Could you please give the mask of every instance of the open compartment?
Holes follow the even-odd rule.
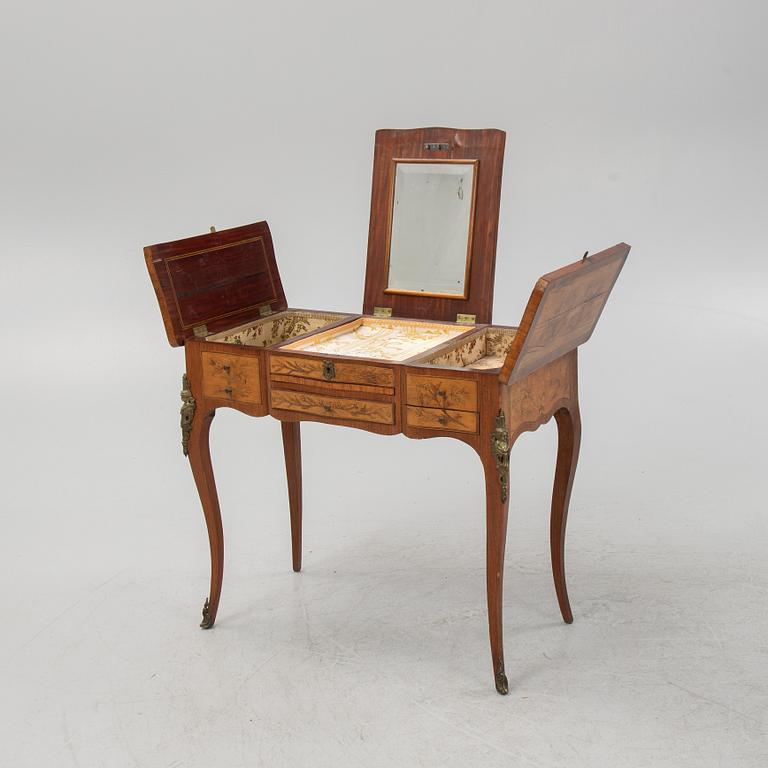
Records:
[[[446,323],[371,317],[361,317],[341,326],[316,333],[306,338],[284,345],[280,349],[328,355],[335,355],[391,361],[405,361],[422,354],[457,337],[465,335],[470,331],[467,327]]]
[[[440,350],[433,356],[426,355],[417,362],[423,365],[480,370],[487,370],[501,368],[514,338],[517,332],[516,328],[497,326],[489,326]]]
[[[305,334],[317,331],[339,321],[354,316],[341,313],[288,309],[206,337],[207,341],[249,346],[266,347]]]

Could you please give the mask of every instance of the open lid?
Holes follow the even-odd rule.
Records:
[[[181,346],[189,337],[209,335],[287,308],[286,301],[275,258],[271,235],[267,221],[145,247],[143,252],[160,307],[169,341],[172,346]]]
[[[558,358],[586,342],[591,336],[632,247],[625,243],[620,243],[590,257],[586,254],[581,260],[544,275],[538,280],[530,297],[518,330],[513,340],[500,375],[502,382],[509,383],[523,378],[542,366]]]
[[[395,316],[422,319],[456,321],[458,315],[474,315],[477,323],[491,323],[496,250],[505,132],[495,129],[470,130],[434,127],[402,130],[380,130],[376,132],[370,221],[363,312],[370,315],[381,309]],[[440,289],[441,275],[435,280],[435,269],[431,264],[452,259],[451,276],[442,283],[457,286],[451,290]],[[464,216],[461,228],[446,248],[446,238],[456,223],[458,215]],[[425,259],[418,267],[419,277],[413,277],[411,267],[420,258]],[[431,218],[425,212],[428,206],[439,214]]]

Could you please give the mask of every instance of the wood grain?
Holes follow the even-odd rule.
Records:
[[[347,362],[340,362],[338,358],[328,357],[334,361],[335,375],[332,381],[389,387],[393,387],[395,378],[394,370],[390,367]],[[312,357],[286,353],[286,354],[270,354],[270,373],[275,374],[287,375],[307,379],[325,380],[324,371],[324,359],[320,357]]]
[[[271,393],[271,404],[274,409],[301,412],[326,417],[330,419],[337,418],[347,420],[372,422],[380,424],[394,424],[394,406],[390,403],[386,403],[374,401],[334,397],[296,391],[273,389]]]
[[[202,351],[202,390],[206,397],[258,404],[264,401],[260,371],[259,358],[255,355],[236,355]]]
[[[440,127],[400,130],[380,130],[376,132],[370,221],[363,312],[372,315],[374,306],[389,307],[395,317],[455,321],[457,313],[475,314],[479,323],[491,323],[499,208],[505,137],[505,132],[494,129],[470,130]],[[386,252],[391,211],[391,194],[394,170],[393,158],[445,160],[478,159],[475,208],[467,299],[441,298],[385,293],[388,282],[388,256]],[[450,149],[433,151],[424,148],[426,143],[447,144]]]
[[[444,408],[467,411],[477,411],[477,386],[475,382],[463,379],[406,374],[406,403],[410,405],[437,408]]]
[[[349,392],[368,395],[373,394],[394,395],[394,387],[389,387],[339,382],[333,381],[322,381],[313,379],[311,385],[313,391],[340,392]],[[301,377],[276,374],[271,374],[271,382],[278,384],[278,388],[284,388],[282,384],[295,385],[302,387],[307,387],[307,380]]]
[[[300,422],[281,422],[281,428],[283,443],[289,499],[289,504],[292,550],[292,565],[294,572],[300,572],[302,560],[302,478]]]
[[[593,256],[543,276],[537,283],[531,295],[518,331],[509,350],[500,374],[500,380],[505,383],[521,379],[543,365],[560,357],[589,339],[629,253],[630,245],[622,243]]]
[[[439,430],[448,430],[477,433],[478,421],[477,413],[473,412],[455,410],[440,408],[432,408],[412,406],[408,405],[406,409],[406,422],[409,426],[427,428]]]
[[[265,258],[275,282],[275,311],[284,300],[266,223],[146,248],[145,255],[171,344],[184,344],[189,385],[196,407],[189,437],[189,459],[205,516],[211,553],[210,592],[202,626],[211,627],[216,619],[222,585],[224,548],[221,518],[210,453],[209,431],[216,407],[228,406],[256,416],[270,414],[281,420],[289,496],[293,568],[301,568],[302,495],[300,421],[316,421],[391,435],[402,431],[410,438],[450,437],[468,444],[480,455],[485,475],[487,607],[493,673],[498,692],[508,692],[503,649],[503,582],[509,496],[501,491],[507,487],[509,465],[499,458],[500,445],[512,446],[523,432],[536,429],[554,417],[558,428],[558,448],[550,516],[550,546],[556,594],[564,621],[573,620],[565,580],[565,528],[578,457],[581,426],[578,403],[577,347],[589,338],[630,249],[625,243],[545,276],[537,283],[501,372],[434,367],[415,358],[398,364],[331,356],[335,373],[330,381],[324,377],[324,356],[272,348],[236,347],[192,337],[190,324],[205,319],[212,334],[258,317],[257,303],[264,297],[259,277]],[[491,320],[498,201],[504,133],[433,128],[413,131],[384,131],[377,134],[365,301],[366,312],[375,305],[391,306],[395,316],[450,320],[459,312],[476,313],[480,322]],[[388,208],[382,207],[391,179],[391,160],[395,155],[421,157],[425,141],[451,144],[429,157],[478,158],[478,209],[483,211],[475,223],[469,301],[383,294],[386,278],[380,245],[386,234]],[[260,232],[263,237],[263,254],[249,252]]]
[[[275,258],[271,235],[267,222],[263,221],[255,224],[144,247],[145,260],[160,307],[169,341],[172,346],[182,346],[186,339],[194,336],[194,327],[206,325],[209,333],[222,331],[259,318],[264,307],[274,312],[288,308]]]
[[[223,577],[224,553],[223,528],[218,497],[210,452],[209,436],[211,424],[216,411],[206,403],[201,386],[202,378],[201,359],[197,345],[192,344],[185,351],[187,373],[191,386],[191,392],[196,401],[196,405],[189,442],[188,457],[203,511],[209,539],[210,559],[210,585],[201,627],[208,629],[212,627],[216,619],[221,593]]]
[[[514,438],[522,432],[535,430],[549,420],[559,407],[573,399],[576,391],[575,370],[576,351],[573,350],[568,354],[544,365],[526,377],[501,388],[500,397],[501,405],[508,416],[510,435]]]

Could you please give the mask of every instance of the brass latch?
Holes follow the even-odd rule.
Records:
[[[392,317],[392,307],[382,307],[374,306],[373,311],[373,317]]]
[[[193,332],[195,337],[201,338],[205,338],[209,334],[208,329],[206,324],[202,324],[197,326],[193,327]]]
[[[459,313],[456,317],[456,324],[465,324],[472,325],[476,324],[476,314],[465,314]]]
[[[259,311],[260,317],[265,317],[273,313],[270,304],[266,304],[259,307]]]
[[[334,362],[330,360],[323,360],[323,378],[330,381],[335,378],[336,374]]]

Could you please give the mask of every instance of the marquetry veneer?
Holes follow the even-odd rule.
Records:
[[[223,531],[208,441],[211,422],[218,407],[231,407],[253,416],[271,415],[281,421],[288,485],[294,571],[301,569],[302,495],[300,421],[312,421],[416,438],[450,437],[467,443],[479,454],[485,474],[488,616],[493,670],[497,691],[508,693],[502,645],[502,584],[509,497],[509,456],[512,445],[523,432],[533,430],[555,417],[559,438],[550,520],[551,559],[557,598],[564,621],[573,621],[564,576],[565,525],[580,443],[576,350],[591,335],[630,249],[623,243],[543,276],[536,284],[517,328],[490,325],[504,134],[495,130],[471,131],[433,128],[377,132],[366,282],[362,315],[288,308],[266,222],[147,247],[144,252],[171,345],[185,345],[186,368],[182,393],[182,446],[190,462],[207,523],[211,555],[210,591],[204,605],[202,627],[212,628],[218,612],[223,574]],[[391,212],[392,159],[475,160],[478,173],[466,296],[460,299],[398,294],[387,290],[385,246]]]

